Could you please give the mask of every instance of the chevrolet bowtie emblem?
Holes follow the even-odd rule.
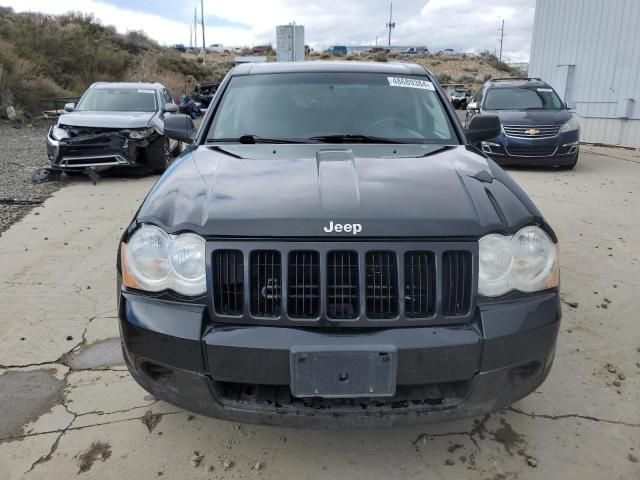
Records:
[[[530,129],[525,130],[525,132],[527,135],[534,136],[539,134],[540,132],[539,130],[534,128],[530,128]]]

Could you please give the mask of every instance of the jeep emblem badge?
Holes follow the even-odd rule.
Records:
[[[362,225],[358,223],[352,224],[347,223],[345,224],[335,223],[332,221],[330,221],[328,226],[323,227],[323,230],[327,233],[343,233],[341,232],[350,233],[356,235],[362,231]]]

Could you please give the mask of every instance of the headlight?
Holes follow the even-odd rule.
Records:
[[[143,139],[148,137],[152,135],[155,131],[156,130],[152,128],[148,128],[148,129],[137,130],[133,130],[129,132],[129,138],[134,139]]]
[[[567,132],[581,129],[578,121],[574,115],[572,115],[570,120],[564,124],[563,124],[561,128],[561,132]]]
[[[172,236],[168,235],[160,228],[150,225],[144,225],[134,233],[127,244],[122,244],[121,256],[123,279],[124,284],[129,287],[151,292],[157,292],[168,289],[174,290],[178,293],[191,296],[206,292],[205,264],[205,242],[203,238],[197,235],[189,233]]]
[[[556,287],[559,280],[559,268],[557,247],[545,231],[535,226],[529,226],[522,229],[512,236],[506,236],[495,234],[491,234],[481,238],[479,242],[479,277],[478,292],[482,295],[492,297],[500,296],[512,290],[517,290],[523,292],[533,292]]]
[[[56,125],[56,126],[53,127],[51,131],[51,135],[54,139],[58,140],[62,140],[66,138],[69,138],[69,133],[65,129],[60,127]]]

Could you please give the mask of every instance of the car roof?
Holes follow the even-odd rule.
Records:
[[[504,78],[500,78],[492,79],[488,80],[485,84],[486,87],[495,88],[524,87],[548,87],[549,85],[545,82],[539,78],[514,78],[506,77]]]
[[[252,63],[240,65],[234,68],[231,73],[233,75],[252,75],[282,73],[320,73],[325,72],[340,73],[344,72],[367,73],[375,73],[424,75],[427,70],[423,67],[414,63],[396,62],[371,62],[349,61],[306,61],[302,62],[274,62]]]
[[[162,84],[158,83],[136,82],[97,82],[92,84],[90,88],[102,89],[115,88],[129,88],[133,89],[137,88],[156,89],[160,89],[165,88]]]

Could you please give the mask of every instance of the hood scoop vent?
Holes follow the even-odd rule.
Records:
[[[325,210],[346,213],[351,209],[357,209],[360,205],[360,192],[353,151],[349,149],[332,149],[330,150],[320,150],[316,152],[316,156],[318,175],[318,186],[321,205]]]

